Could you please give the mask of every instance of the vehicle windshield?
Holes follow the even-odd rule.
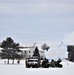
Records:
[[[28,62],[38,62],[38,59],[29,59]]]

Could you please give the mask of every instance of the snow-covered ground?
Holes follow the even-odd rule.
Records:
[[[0,60],[0,75],[74,75],[74,63],[67,61],[64,60],[60,63],[63,64],[63,68],[25,68],[25,61],[23,60],[21,60],[19,66],[16,62],[16,60],[14,65],[10,64],[10,65],[4,63],[4,60]],[[11,62],[11,61],[10,60],[10,62]]]

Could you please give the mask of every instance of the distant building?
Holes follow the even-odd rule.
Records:
[[[0,48],[0,53],[2,49],[3,48]]]
[[[23,52],[21,54],[21,52],[18,54],[23,55],[23,59],[24,57],[25,59],[29,57],[32,57],[34,53],[36,47],[22,47],[19,49]],[[45,58],[45,55],[43,50],[39,50],[39,53],[41,58]],[[4,48],[0,48],[0,53],[1,51],[1,50]],[[0,56],[0,58],[1,58],[1,57]]]
[[[26,48],[20,49],[22,52],[23,58],[25,58],[32,57],[34,53],[36,47],[31,47],[33,48],[28,48],[24,49]],[[45,58],[45,55],[43,50],[39,50],[39,53],[41,58]]]

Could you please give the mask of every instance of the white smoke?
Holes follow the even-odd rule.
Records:
[[[67,46],[66,46],[59,41],[49,41],[44,43],[48,44],[49,48],[50,47],[48,51],[45,50],[45,55],[47,59],[56,59],[61,58],[62,59],[67,57]],[[38,46],[40,50],[41,46],[40,48],[39,46],[43,45],[41,44],[45,42],[39,42]]]
[[[55,45],[55,47],[53,44],[53,47],[50,47],[49,51],[45,51],[45,54],[48,59],[50,58],[55,59],[62,58],[60,59],[67,58],[68,57],[67,46],[70,45],[74,45],[74,32],[72,32],[68,34],[64,37],[63,42],[60,43]]]
[[[53,46],[52,49],[51,47],[49,51],[45,51],[46,58],[51,59],[55,59],[62,58],[60,59],[67,58],[67,47],[63,45],[61,46]]]

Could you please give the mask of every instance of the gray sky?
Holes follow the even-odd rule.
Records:
[[[4,40],[5,38],[10,36],[11,37],[16,41],[22,44],[31,43],[31,44],[35,42],[43,42],[52,41],[50,42],[62,41],[65,37],[68,34],[73,32],[74,30],[74,0],[0,0],[0,41]]]

